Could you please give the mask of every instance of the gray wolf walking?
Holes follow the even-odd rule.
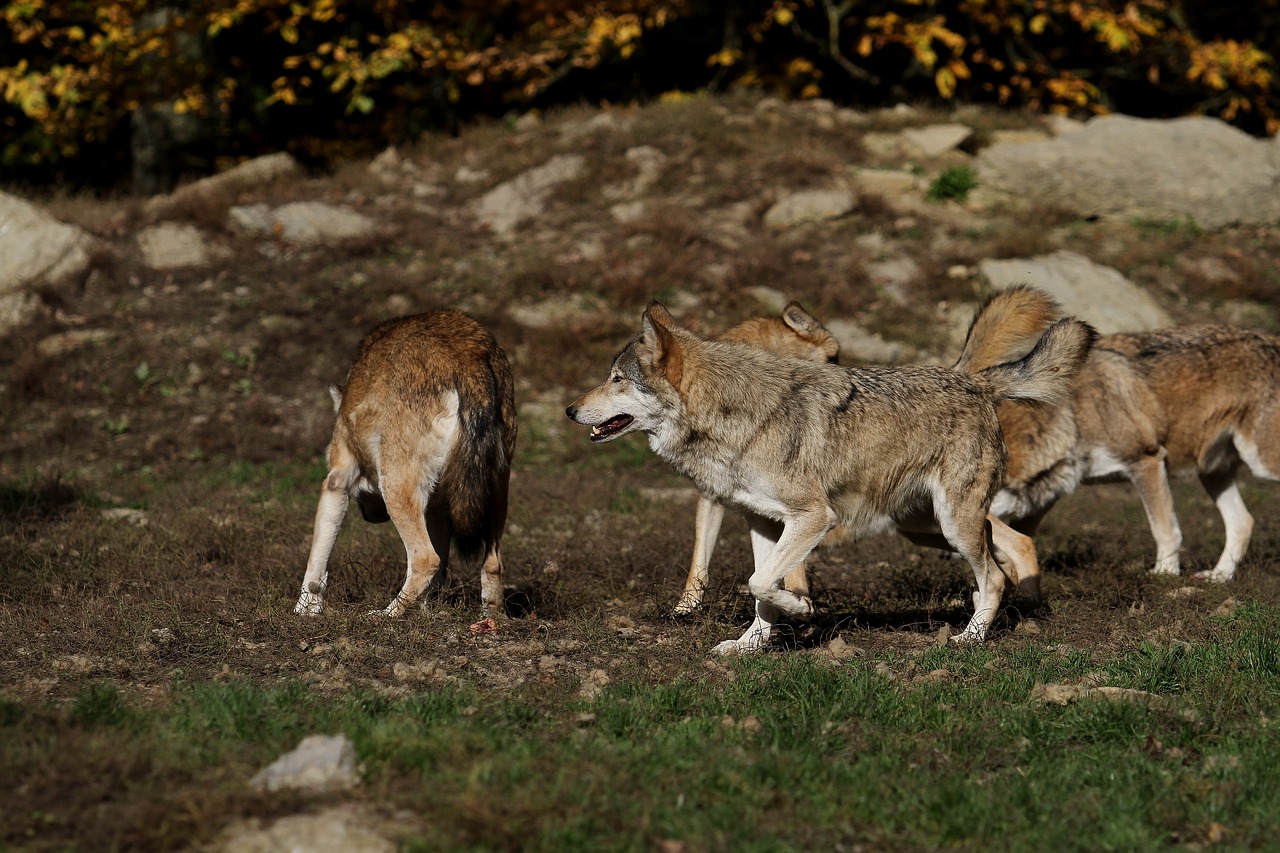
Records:
[[[452,310],[438,310],[386,322],[370,331],[360,343],[345,389],[331,388],[338,418],[328,450],[328,469],[316,513],[310,554],[295,613],[319,614],[328,580],[328,560],[350,499],[354,497],[366,521],[392,521],[407,551],[407,572],[402,588],[380,614],[395,618],[420,597],[448,562],[451,543],[466,560],[482,556],[481,599],[487,615],[501,615],[503,604],[501,541],[508,507],[508,484],[518,425],[512,377],[505,354],[488,331],[470,317]]]
[[[1010,450],[1009,477],[992,510],[1029,536],[1056,501],[1082,483],[1128,479],[1138,491],[1157,547],[1154,573],[1177,574],[1180,570],[1181,533],[1169,488],[1168,472],[1194,471],[1219,510],[1226,529],[1226,544],[1214,568],[1196,575],[1216,582],[1233,578],[1251,539],[1253,520],[1240,495],[1236,477],[1243,467],[1262,479],[1280,480],[1280,338],[1227,325],[1203,324],[1145,332],[1110,334],[1100,337],[1077,377],[1069,404],[1050,411],[1033,409],[1018,401],[1002,402],[997,410]],[[1039,290],[1019,285],[993,294],[975,315],[956,369],[970,373],[1028,350],[1063,312],[1054,300]]]
[[[838,523],[851,538],[895,528],[914,540],[937,541],[940,536],[969,562],[977,582],[974,613],[957,642],[983,641],[999,605],[1007,575],[1017,585],[1021,570],[1037,573],[1032,543],[987,512],[1004,479],[1006,454],[993,404],[1001,398],[1027,398],[1055,404],[1066,397],[1075,371],[1086,356],[1095,333],[1087,325],[1067,318],[1053,325],[1025,359],[988,368],[971,376],[934,366],[855,368],[782,357],[736,341],[707,341],[678,326],[664,307],[652,302],[642,316],[642,332],[614,358],[606,381],[571,404],[565,413],[577,423],[591,426],[591,440],[600,444],[637,430],[647,433],[651,449],[692,480],[702,493],[747,514],[756,565],[748,585],[756,601],[756,618],[739,639],[719,643],[716,653],[753,652],[769,641],[773,624],[784,614],[803,617],[813,613],[811,600],[781,587],[781,581]]]
[[[752,345],[776,354],[818,362],[837,362],[840,347],[834,336],[796,301],[791,301],[784,308],[780,316],[751,318],[724,332],[718,340],[739,342]],[[724,515],[723,505],[701,493],[697,503],[693,556],[683,592],[672,612],[677,615],[689,615],[700,606],[709,583],[709,565]],[[809,595],[805,563],[801,562],[784,579],[784,587],[804,597]]]

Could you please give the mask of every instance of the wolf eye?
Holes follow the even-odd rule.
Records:
[[[611,380],[614,383],[618,383],[624,380],[621,375],[614,375]]]

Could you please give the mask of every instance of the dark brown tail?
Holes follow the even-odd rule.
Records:
[[[505,494],[516,440],[517,422],[512,376],[505,354],[494,345],[484,370],[460,379],[458,387],[461,435],[453,456],[442,472],[437,492],[447,499],[454,546],[463,558],[471,560],[481,556],[495,529],[494,514],[506,500]]]

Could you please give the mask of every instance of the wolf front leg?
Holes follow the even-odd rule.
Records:
[[[1129,466],[1128,475],[1138,492],[1149,522],[1150,528],[1157,547],[1157,557],[1152,574],[1180,574],[1180,552],[1182,537],[1174,506],[1166,469],[1166,450],[1162,447],[1156,452],[1142,456]]]
[[[717,654],[753,652],[763,648],[770,640],[773,626],[783,614],[806,617],[812,614],[813,608],[810,599],[782,588],[782,582],[822,539],[834,522],[834,514],[824,506],[813,511],[792,516],[784,524],[755,515],[748,516],[756,565],[748,585],[756,601],[756,618],[740,638],[719,643],[714,650]]]
[[[318,615],[323,607],[323,599],[328,579],[328,561],[348,507],[350,486],[354,476],[351,470],[333,467],[329,472],[323,485],[315,517],[311,547],[300,596],[293,611],[298,614]]]
[[[673,609],[673,614],[682,616],[692,613],[701,605],[705,591],[709,584],[709,565],[724,515],[724,509],[721,504],[703,495],[699,495],[696,513],[694,548],[690,568],[681,598]]]

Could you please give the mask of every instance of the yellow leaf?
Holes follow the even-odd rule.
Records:
[[[941,67],[935,74],[935,84],[940,95],[945,99],[949,99],[954,95],[956,84],[956,76],[950,67]]]
[[[708,67],[729,67],[735,64],[741,56],[741,51],[728,48],[724,48],[708,58],[706,63]]]

